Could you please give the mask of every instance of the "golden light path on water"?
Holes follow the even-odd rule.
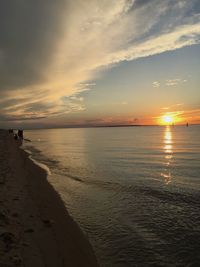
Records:
[[[166,126],[164,133],[163,140],[163,148],[165,155],[165,163],[164,161],[165,167],[164,172],[161,173],[161,175],[164,179],[165,184],[168,184],[172,182],[171,167],[171,163],[173,156],[173,145],[172,134],[170,126]]]

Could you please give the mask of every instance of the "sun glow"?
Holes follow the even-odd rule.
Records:
[[[181,119],[176,115],[178,114],[171,113],[168,113],[164,114],[159,117],[158,118],[158,123],[161,125],[171,125],[181,121]]]
[[[162,117],[163,122],[168,124],[169,123],[173,123],[174,121],[173,117],[168,115]]]

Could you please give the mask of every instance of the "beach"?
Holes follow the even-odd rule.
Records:
[[[13,136],[2,130],[0,133],[0,202],[1,206],[0,215],[0,267],[19,266],[36,267],[85,266],[98,266],[92,247],[77,225],[68,213],[63,202],[58,194],[49,183],[46,178],[46,172],[30,160],[28,154],[20,148],[20,141],[14,140]]]

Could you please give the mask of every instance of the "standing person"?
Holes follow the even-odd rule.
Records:
[[[19,139],[23,140],[23,130],[18,129],[20,130],[18,130],[18,135]]]

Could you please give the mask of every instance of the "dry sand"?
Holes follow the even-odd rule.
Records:
[[[68,214],[63,202],[53,188],[46,179],[46,174],[44,170],[34,164],[28,157],[27,153],[19,148],[20,143],[5,131],[0,131],[0,208],[0,267],[20,266],[31,267],[57,267],[66,266],[70,267],[77,266],[98,266],[96,259],[91,246],[72,218]]]

